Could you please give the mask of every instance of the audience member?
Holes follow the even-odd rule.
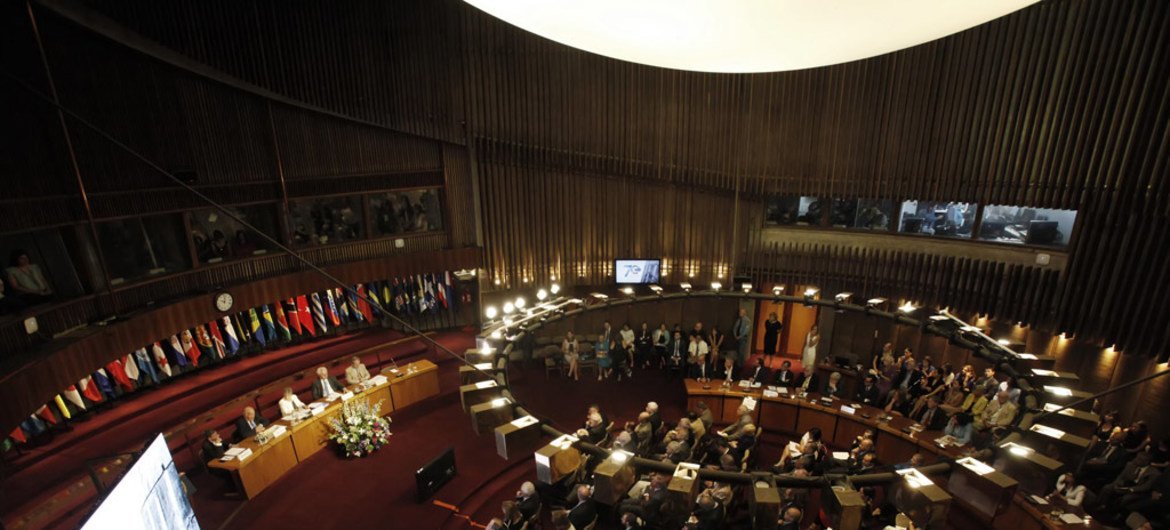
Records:
[[[796,385],[796,375],[791,370],[791,362],[786,360],[781,363],[781,367],[774,375],[773,380],[773,384],[778,387],[791,388]]]
[[[575,381],[579,381],[579,371],[578,366],[580,355],[579,346],[579,342],[571,330],[566,333],[561,347],[565,362],[568,368],[567,376],[572,377]]]
[[[15,249],[10,254],[10,266],[6,269],[8,286],[12,289],[10,296],[15,296],[21,299],[25,304],[33,305],[51,300],[54,296],[52,287],[45,277],[39,265],[31,263],[28,253],[21,249]]]
[[[864,405],[876,407],[879,406],[879,390],[877,386],[877,379],[875,375],[871,374],[866,374],[862,386],[858,391],[856,397],[857,401]]]
[[[541,502],[539,498],[534,484],[529,481],[524,481],[516,493],[515,502],[524,519],[529,520],[540,510]]]

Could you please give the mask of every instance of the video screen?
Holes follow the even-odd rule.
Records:
[[[621,284],[652,284],[660,282],[660,260],[630,260],[620,259],[615,261],[615,271],[616,283]]]
[[[82,530],[104,530],[108,529],[131,530],[196,530],[200,528],[182,486],[170,452],[162,435],[158,435],[149,445],[82,526]]]

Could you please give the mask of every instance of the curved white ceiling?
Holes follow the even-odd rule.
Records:
[[[911,47],[979,25],[1032,4],[1037,0],[534,0],[464,0],[474,6],[509,23],[562,44],[617,59],[672,69],[732,73],[766,72],[805,69],[852,61]]]

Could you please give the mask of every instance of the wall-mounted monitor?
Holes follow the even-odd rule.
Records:
[[[164,529],[175,530],[196,530],[200,528],[186,494],[163,436],[159,435],[152,441],[104,498],[82,527],[82,530],[94,530],[115,528],[130,530]]]
[[[659,283],[660,279],[660,274],[661,260],[655,259],[616,259],[614,268],[616,283],[621,284],[652,284]]]

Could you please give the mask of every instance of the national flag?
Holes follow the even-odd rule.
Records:
[[[135,358],[135,354],[128,354],[122,361],[123,368],[128,378],[137,383],[140,376],[140,371]]]
[[[173,374],[172,369],[168,362],[167,356],[164,351],[159,342],[154,342],[152,349],[152,353],[159,369],[158,375],[160,379],[164,377],[171,377]]]
[[[393,281],[392,298],[393,311],[400,316],[403,312],[404,306],[403,287],[399,278],[395,277]]]
[[[278,338],[275,323],[271,309],[268,304],[262,304],[260,311],[262,328],[269,343],[275,343]]]
[[[328,331],[322,302],[318,293],[314,292],[310,296],[312,304],[312,313],[316,327],[322,335]]]
[[[243,345],[251,340],[251,332],[249,318],[247,312],[241,312],[233,315],[233,321],[234,327],[237,332],[237,336],[241,345]]]
[[[287,315],[287,319],[289,327],[292,333],[299,336],[305,333],[302,331],[295,298],[289,298],[284,304]]]
[[[368,321],[363,313],[359,310],[358,301],[358,294],[355,288],[350,288],[342,291],[348,300],[348,311],[352,321],[357,322],[364,321]]]
[[[333,326],[338,328],[341,324],[341,323],[333,291],[330,289],[326,289],[327,308],[327,313]]]
[[[230,317],[222,316],[223,335],[218,335],[219,331],[217,326],[212,328],[213,334],[219,338],[226,355],[234,355],[239,349],[240,343]]]
[[[85,411],[87,407],[78,389],[77,385],[69,385],[63,392],[65,398],[79,409]]]
[[[264,332],[261,328],[261,324],[260,319],[254,307],[248,310],[248,315],[250,323],[250,331],[253,338],[263,346],[267,346],[267,341],[265,337]]]
[[[181,341],[181,348],[184,353],[191,362],[191,366],[198,366],[200,357],[202,356],[202,352],[197,346],[193,336],[190,330],[184,330],[180,333]]]
[[[377,282],[372,282],[366,286],[366,291],[370,304],[371,314],[376,318],[380,318],[385,307],[384,307],[381,299],[380,288]]]
[[[93,380],[97,383],[97,387],[106,398],[107,400],[111,400],[117,397],[112,380],[104,369],[100,368],[92,374]]]
[[[301,328],[307,336],[313,337],[317,337],[317,331],[312,324],[312,311],[309,310],[309,296],[297,295],[296,300],[296,314],[298,321],[301,321]]]
[[[346,291],[340,288],[335,288],[333,291],[333,296],[337,303],[336,307],[338,315],[341,318],[342,324],[347,324],[354,321],[354,318],[350,314]]]
[[[289,327],[289,324],[286,318],[282,303],[279,301],[273,304],[276,315],[276,329],[280,336],[285,341],[291,341],[292,337]]]
[[[72,417],[71,413],[65,403],[60,394],[59,394],[54,397],[54,402],[61,414],[65,419],[71,419]]]
[[[428,309],[433,310],[438,308],[438,300],[435,291],[435,281],[433,275],[428,273],[425,277],[425,298]]]
[[[220,330],[219,324],[216,320],[212,320],[208,324],[212,341],[216,355],[221,359],[225,358],[227,354],[226,347],[223,336]]]
[[[18,426],[10,433],[9,437],[16,442],[24,444],[28,443],[27,442],[27,438],[22,428]]]
[[[124,368],[120,359],[115,359],[106,365],[105,370],[113,381],[117,383],[122,388],[124,392],[129,392],[134,390],[135,388]]]
[[[156,386],[159,382],[161,369],[157,371],[146,348],[141,348],[134,353],[140,373],[151,380]],[[164,373],[161,377],[165,377]]]
[[[428,309],[424,288],[424,283],[420,275],[416,275],[414,281],[413,287],[416,297],[416,301],[418,305],[420,314],[424,312]]]
[[[97,403],[104,401],[101,393],[94,382],[91,376],[87,376],[80,380],[78,385],[80,389],[81,394],[92,402]]]
[[[443,308],[448,309],[450,308],[449,296],[448,291],[450,287],[450,271],[444,272],[443,280],[438,287],[438,295],[439,301]]]
[[[197,325],[195,328],[195,339],[196,345],[202,356],[205,360],[213,360],[222,359],[222,352],[217,353],[215,344],[211,337],[203,325]]]
[[[186,351],[180,343],[179,339],[176,335],[172,335],[168,341],[162,343],[162,347],[166,353],[167,360],[175,367],[179,369],[186,367],[189,363],[184,352]]]
[[[383,281],[381,285],[382,287],[382,298],[379,300],[382,304],[383,309],[388,312],[392,311],[397,312],[397,308],[395,306],[394,299],[396,288],[392,288],[391,282],[387,281]]]
[[[364,285],[359,283],[356,287],[358,296],[357,299],[357,309],[366,321],[372,323],[374,322],[373,313],[367,299],[373,291],[368,291]]]
[[[59,422],[50,408],[45,404],[34,413],[50,425],[55,425]]]

